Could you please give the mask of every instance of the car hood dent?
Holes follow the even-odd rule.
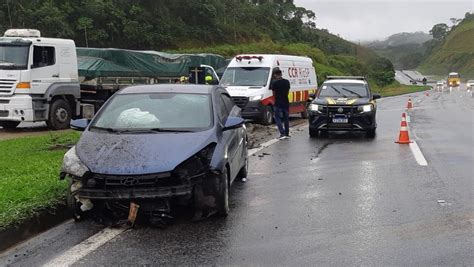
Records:
[[[145,134],[113,134],[107,133],[86,131],[82,134],[81,138],[76,147],[77,153],[82,162],[94,173],[120,175],[156,173],[170,171],[185,160],[198,152],[212,142],[216,141],[212,130],[194,133],[167,133]]]

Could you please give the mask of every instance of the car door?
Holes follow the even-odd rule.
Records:
[[[236,139],[237,131],[233,130],[222,131],[222,141],[226,149],[227,158],[230,168],[230,177],[231,181],[234,178],[236,170],[236,166],[239,163],[235,161],[235,156],[238,146],[237,137]],[[230,108],[226,100],[224,91],[219,91],[217,98],[219,105],[219,119],[223,128],[226,122],[232,111],[232,108]]]
[[[31,93],[33,94],[37,93],[38,94],[44,93],[49,87],[51,84],[55,83],[60,82],[59,71],[59,64],[57,64],[56,49],[55,45],[44,44],[46,45],[33,45],[32,61],[33,63],[31,67],[31,78],[32,82],[31,87]]]
[[[231,158],[232,166],[232,170],[231,179],[234,179],[237,174],[245,163],[246,155],[246,150],[245,148],[246,144],[245,135],[245,131],[243,127],[227,131],[232,133],[230,134],[229,147],[229,157]],[[237,107],[230,96],[226,93],[222,93],[221,97],[226,107],[229,112],[229,117],[240,117],[240,108]]]

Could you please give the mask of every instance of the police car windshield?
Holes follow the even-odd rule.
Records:
[[[367,88],[365,84],[345,83],[330,83],[328,84],[323,84],[319,93],[319,97],[334,97],[355,98],[353,97],[360,98],[368,98],[368,92]]]
[[[230,67],[226,69],[226,70],[221,80],[221,85],[226,86],[257,86],[261,87],[266,86],[269,78],[270,68],[256,67]]]

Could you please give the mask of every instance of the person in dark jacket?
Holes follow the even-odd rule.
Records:
[[[289,101],[288,97],[290,89],[290,82],[282,77],[282,72],[280,69],[276,69],[273,74],[275,79],[273,80],[270,88],[273,92],[273,96],[275,97],[274,110],[274,115],[277,126],[280,133],[280,139],[285,139],[289,138]]]

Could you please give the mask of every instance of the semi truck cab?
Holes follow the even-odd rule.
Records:
[[[5,32],[4,36],[0,38],[0,126],[6,129],[16,128],[20,122],[34,122],[45,121],[51,129],[64,129],[69,127],[70,120],[80,114],[80,86],[78,77],[76,48],[73,40],[49,38],[43,38],[38,30],[28,29],[12,29]]]

